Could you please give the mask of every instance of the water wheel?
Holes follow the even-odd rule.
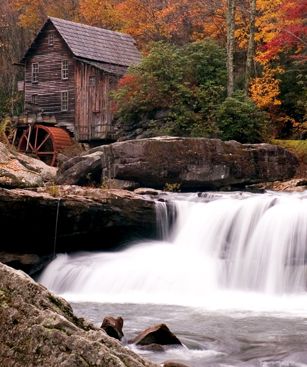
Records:
[[[69,146],[72,145],[72,140],[70,136],[67,131],[61,128],[57,127],[50,127],[38,124],[29,127],[22,135],[19,141],[18,150],[23,153],[28,154],[43,161],[45,163],[52,166],[56,166],[57,155],[60,151]]]

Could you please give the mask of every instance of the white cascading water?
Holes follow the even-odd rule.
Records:
[[[70,300],[127,303],[152,303],[192,305],[213,308],[257,308],[256,304],[270,304],[272,308],[286,306],[291,297],[302,297],[302,306],[306,301],[307,279],[307,194],[282,194],[270,193],[257,195],[237,193],[227,194],[218,193],[199,198],[195,195],[176,197],[175,202],[177,215],[175,225],[171,233],[167,233],[168,223],[167,209],[165,204],[157,204],[161,235],[165,241],[154,241],[138,243],[118,252],[80,253],[73,255],[61,254],[46,268],[39,281],[55,292],[63,295]],[[273,304],[268,301],[274,299]]]

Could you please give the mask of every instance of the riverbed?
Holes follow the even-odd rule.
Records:
[[[172,305],[132,304],[116,304],[84,303],[72,303],[75,313],[92,321],[95,325],[100,326],[103,318],[108,315],[122,316],[124,320],[124,331],[125,337],[124,342],[135,336],[138,332],[151,325],[165,322],[169,327],[183,343],[184,347],[167,349],[164,353],[159,352],[143,351],[134,347],[136,352],[153,361],[160,363],[166,360],[172,360],[184,363],[191,367],[224,367],[228,366],[265,367],[300,367],[307,366],[307,314],[298,316],[293,313],[279,312],[232,310],[214,311],[201,308],[183,307]]]
[[[157,201],[157,218],[162,240],[133,242],[116,251],[89,253],[61,254],[49,265],[40,278],[42,283],[71,302],[77,315],[88,318],[98,327],[106,315],[121,316],[124,320],[125,344],[139,332],[154,324],[165,323],[183,341],[184,347],[167,349],[164,353],[136,349],[132,344],[128,346],[147,358],[160,363],[169,359],[184,363],[191,367],[228,367],[232,366],[291,367],[307,366],[307,193],[283,194],[272,192],[261,194],[238,193],[207,193],[175,195],[171,198],[175,212],[169,212],[172,207]]]

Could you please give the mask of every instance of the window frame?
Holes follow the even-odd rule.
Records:
[[[32,84],[34,84],[38,83],[39,79],[38,76],[39,78],[39,63],[37,62],[33,63],[32,62],[31,71],[31,78]]]
[[[69,60],[66,59],[62,60],[61,65],[61,79],[64,80],[68,80],[69,76],[69,68],[68,61]]]
[[[31,103],[35,105],[39,104],[38,103],[38,94],[32,94],[31,97]]]
[[[69,91],[65,90],[67,91],[61,91],[61,112],[65,112],[69,111]]]
[[[54,43],[54,32],[50,32],[49,34],[48,32],[48,45],[49,47],[53,47]]]

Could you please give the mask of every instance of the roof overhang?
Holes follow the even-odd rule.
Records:
[[[104,72],[118,76],[123,76],[126,72],[128,68],[127,66],[116,65],[112,64],[98,62],[81,58],[75,58],[75,60],[86,64],[94,67]]]

